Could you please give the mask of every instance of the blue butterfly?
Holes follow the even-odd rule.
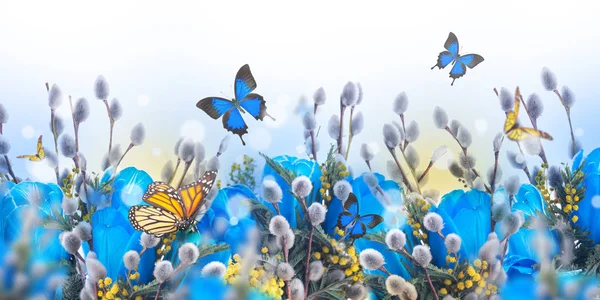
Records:
[[[230,100],[218,97],[208,97],[199,101],[196,106],[201,109],[214,119],[217,119],[223,116],[222,120],[224,128],[239,136],[244,146],[245,142],[242,137],[247,131],[248,127],[242,117],[242,113],[248,113],[257,120],[263,120],[266,115],[275,120],[266,111],[265,101],[261,95],[255,93],[251,93],[257,86],[256,82],[247,63],[238,70],[235,79],[235,97]]]
[[[450,32],[444,46],[447,51],[444,51],[439,54],[437,64],[430,69],[437,67],[441,70],[451,63],[453,63],[453,67],[450,72],[450,76],[449,77],[453,78],[451,85],[452,85],[456,79],[461,77],[466,74],[466,67],[473,68],[485,60],[483,57],[477,54],[459,55],[459,44],[456,36],[451,32]]]
[[[338,216],[337,227],[348,230],[350,237],[355,239],[364,236],[366,233],[366,227],[371,229],[380,224],[384,220],[381,216],[374,214],[370,214],[362,216],[358,215],[359,208],[359,204],[356,197],[352,192],[344,204],[344,211]]]

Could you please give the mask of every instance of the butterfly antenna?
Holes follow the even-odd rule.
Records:
[[[265,111],[266,116],[267,116],[273,120],[271,121],[276,121],[276,119],[267,113]]]

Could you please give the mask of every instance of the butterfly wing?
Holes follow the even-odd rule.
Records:
[[[360,221],[356,221],[355,223],[350,229],[348,233],[349,233],[350,237],[354,239],[359,238],[365,235],[366,233],[366,228],[365,224]]]
[[[154,182],[149,185],[148,189],[142,198],[143,201],[155,207],[160,208],[169,212],[179,217],[179,218],[183,218],[186,214],[185,205],[184,206],[180,195],[174,188],[163,182]]]
[[[461,61],[457,60],[452,68],[450,72],[450,77],[454,79],[457,79],[465,75],[466,73],[466,66]]]
[[[348,198],[344,204],[344,209],[350,213],[354,216],[358,216],[359,209],[359,205],[356,196],[352,193],[350,193]]]
[[[368,215],[360,216],[359,221],[365,224],[370,229],[374,228],[382,222],[385,220],[379,215],[374,214],[370,214]]]
[[[189,185],[183,187],[179,189],[179,194],[183,204],[185,208],[186,213],[185,217],[190,219],[194,218],[196,214],[204,202],[205,197],[211,189],[216,178],[217,172],[213,170],[210,170],[205,172],[203,176],[196,182]]]
[[[507,133],[507,137],[512,140],[515,141],[521,141],[531,137],[537,137],[546,139],[550,140],[554,139],[548,133],[533,128],[523,127],[516,127],[518,128],[514,128],[508,132]]]
[[[132,206],[129,210],[128,218],[135,230],[158,236],[177,231],[177,224],[181,219],[181,217],[169,211],[156,207],[140,205]]]
[[[459,57],[458,56],[459,44],[456,36],[454,33],[450,32],[448,37],[444,45],[445,49],[447,49],[450,53],[455,59]]]
[[[40,161],[44,159],[45,157],[45,152],[42,145],[42,135],[40,135],[37,142],[36,154],[32,155],[21,155],[16,157],[19,158],[25,158],[31,161]]]
[[[508,132],[517,127],[518,127],[518,115],[521,96],[519,88],[517,87],[516,89],[513,110],[507,113],[504,128],[505,133],[510,133]],[[520,133],[515,132],[513,135],[519,135]]]
[[[240,102],[241,107],[253,116],[256,120],[263,120],[266,115],[266,108],[265,101],[262,96],[254,93],[250,93],[242,100]]]
[[[469,54],[458,57],[460,58],[457,59],[469,68],[473,68],[476,66],[480,63],[484,61],[483,57],[477,54]]]
[[[201,109],[209,115],[212,119],[217,119],[232,109],[234,106],[232,101],[223,98],[217,97],[208,97],[199,101],[196,106]]]
[[[240,101],[246,98],[257,86],[256,82],[251,72],[248,64],[246,64],[240,68],[237,73],[235,79],[235,98]]]
[[[355,215],[353,215],[350,213],[346,211],[343,211],[338,217],[337,223],[337,227],[340,228],[345,228],[350,225],[351,225],[351,223],[355,221]]]
[[[222,120],[224,128],[240,136],[241,137],[248,132],[247,129],[248,128],[238,109],[234,108],[229,111],[225,113]],[[242,138],[242,142],[245,146],[245,143]]]
[[[437,67],[441,69],[442,69],[449,65],[455,58],[454,54],[453,56],[449,51],[442,51],[438,56],[437,64],[432,67],[431,69]]]

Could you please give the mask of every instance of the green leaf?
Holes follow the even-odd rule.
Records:
[[[286,169],[265,154],[261,152],[258,153],[265,159],[267,165],[268,165],[280,176],[291,186],[292,181],[295,179],[296,175],[292,172],[291,171]]]
[[[199,258],[201,258],[220,252],[230,249],[228,244],[216,244],[214,245],[202,245],[198,247],[200,253]]]

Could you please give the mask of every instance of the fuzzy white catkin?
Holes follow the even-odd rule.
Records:
[[[322,204],[315,202],[309,206],[308,209],[308,213],[309,219],[312,225],[315,226],[320,224],[324,222],[326,214],[326,209]]]
[[[461,166],[466,169],[470,169],[474,168],[476,163],[476,159],[474,155],[468,154],[465,156],[464,152],[460,152],[459,155],[459,161]]]
[[[364,285],[357,283],[355,283],[345,288],[345,297],[351,300],[361,300],[364,298],[365,294],[365,289]]]
[[[362,103],[363,97],[363,91],[362,86],[359,81],[358,83],[357,81],[356,85],[357,91],[357,100],[355,104],[356,105],[360,105]]]
[[[520,181],[518,176],[517,175],[513,175],[513,176],[508,177],[504,184],[506,192],[510,195],[515,195],[518,193],[520,186]]]
[[[405,92],[401,92],[401,93],[397,95],[393,103],[393,112],[399,115],[403,114],[407,110],[408,106],[408,100],[407,96]]]
[[[498,254],[500,246],[499,241],[500,240],[494,239],[492,239],[487,241],[483,244],[479,250],[479,258],[482,260],[490,262],[494,262],[495,259]]]
[[[226,135],[221,141],[219,145],[217,156],[219,156],[225,152],[227,150],[229,141],[229,135]]]
[[[464,127],[460,127],[458,131],[457,138],[457,139],[462,147],[467,148],[471,145],[472,141],[472,137],[470,132]]]
[[[503,224],[503,228],[506,233],[511,235],[517,232],[519,228],[520,228],[522,224],[522,220],[518,214],[513,212],[513,213],[508,214],[504,219],[502,223]]]
[[[226,266],[222,263],[218,261],[214,261],[207,264],[202,268],[201,273],[204,276],[208,277],[212,277],[223,278],[226,272]]]
[[[447,153],[448,149],[448,147],[444,145],[437,147],[432,153],[430,160],[433,164],[434,163],[437,161]]]
[[[370,172],[366,172],[368,173],[364,173],[363,178],[364,182],[365,182],[369,188],[373,189],[377,188],[378,184],[378,179],[374,173]]]
[[[400,141],[404,141],[406,137],[406,134],[404,129],[402,125],[401,125],[397,122],[396,121],[392,121],[392,124],[398,131]]]
[[[288,250],[292,248],[295,242],[295,235],[291,229],[289,229],[284,233],[286,234],[281,236],[277,236],[276,238],[276,242],[277,246],[281,249],[283,248],[283,237],[285,236],[285,239],[286,247]]]
[[[60,116],[56,115],[54,117],[54,130],[52,124],[52,119],[49,123],[49,128],[51,132],[56,132],[57,137],[61,135],[64,131],[64,122],[62,118]]]
[[[408,141],[410,143],[415,142],[418,138],[420,134],[419,124],[414,120],[410,122],[406,128],[406,141]]]
[[[114,144],[110,151],[108,157],[109,162],[112,167],[115,168],[119,162],[120,158],[121,158],[122,154],[121,148],[119,144],[115,145]]]
[[[309,280],[313,281],[317,281],[321,279],[324,273],[324,268],[323,263],[319,260],[318,260],[311,262],[309,265]]]
[[[161,239],[153,235],[148,234],[144,232],[144,233],[141,234],[140,243],[142,247],[147,248],[153,248],[157,246]]]
[[[388,124],[384,124],[383,129],[383,135],[384,141],[386,145],[389,149],[394,149],[400,142],[400,136],[398,130],[392,125]]]
[[[514,106],[514,96],[507,88],[503,87],[500,90],[499,97],[500,105],[502,110],[506,112],[508,112],[512,110]]]
[[[496,168],[492,167],[489,168],[487,172],[487,180],[490,185],[495,185],[499,183],[501,179],[502,175],[501,169],[498,165]],[[494,173],[495,170],[495,175]]]
[[[193,141],[194,140],[192,140],[188,138],[183,141],[180,146],[178,156],[182,161],[187,162],[191,162],[194,158],[194,149],[195,145]]]
[[[446,237],[444,241],[445,247],[446,245],[447,250],[453,253],[458,253],[459,249],[461,248],[462,240],[459,235],[458,235],[454,233],[449,233]]]
[[[198,247],[192,243],[187,243],[183,244],[179,249],[178,252],[178,256],[182,264],[188,265],[193,263],[197,261],[200,255]]]
[[[362,112],[358,112],[358,113],[354,115],[351,123],[352,133],[354,135],[358,135],[363,130],[364,126],[364,118]]]
[[[124,254],[123,259],[124,265],[127,270],[131,271],[137,268],[139,264],[141,259],[139,254],[137,251],[131,250],[129,251],[128,251]]]
[[[77,211],[78,207],[78,203],[77,199],[65,197],[64,196],[61,205],[64,214],[68,216],[72,215]]]
[[[206,168],[208,170],[218,170],[220,167],[220,162],[218,156],[213,156],[208,162]]]
[[[359,257],[359,262],[361,266],[365,269],[370,270],[377,270],[383,266],[384,262],[384,258],[382,254],[378,251],[374,249],[369,248],[364,250],[360,252]]]
[[[74,234],[78,237],[83,241],[88,241],[92,239],[92,228],[91,226],[88,222],[82,221],[77,224],[73,230]]]
[[[317,89],[313,95],[313,99],[315,104],[317,105],[321,105],[325,104],[326,100],[326,95],[325,91],[323,87],[321,87]]]
[[[164,182],[168,182],[173,174],[174,170],[173,162],[171,161],[167,161],[161,170],[161,180]]]
[[[341,101],[344,106],[353,106],[356,102],[358,98],[358,91],[356,85],[352,82],[349,81],[344,87],[342,93],[341,97]]]
[[[413,300],[417,299],[418,295],[416,288],[414,285],[408,282],[407,281],[406,286],[405,292],[408,296],[408,297],[403,294],[400,298],[402,300]]]
[[[276,203],[280,202],[283,196],[283,193],[281,188],[277,183],[276,181],[268,179],[267,179],[263,181],[262,186],[261,195],[264,200],[270,203]]]
[[[88,273],[88,276],[95,282],[96,282],[100,279],[104,279],[107,275],[107,271],[105,267],[101,262],[94,258],[90,258],[88,254],[88,256],[86,260],[86,265]]]
[[[282,236],[287,233],[288,230],[290,230],[290,226],[286,218],[282,216],[279,215],[272,217],[269,223],[269,230],[271,234],[278,236]]]
[[[310,180],[307,176],[302,175],[297,177],[292,181],[292,189],[293,193],[299,197],[304,198],[308,196],[311,192],[313,188],[313,186]]]
[[[459,121],[455,120],[451,120],[449,124],[450,132],[451,130],[452,134],[457,135],[458,133],[459,128],[463,126],[462,125]]]
[[[303,282],[299,279],[295,278],[290,282],[291,300],[300,300],[304,299],[304,286]]]
[[[313,155],[313,146],[315,151],[317,154],[320,148],[320,144],[319,140],[315,138],[313,144],[313,139],[310,137],[309,137],[305,139],[305,149],[307,154],[311,156]]]
[[[523,169],[527,166],[526,163],[525,159],[522,154],[521,154],[511,150],[507,151],[507,159],[513,168],[519,169]]]
[[[547,176],[548,178],[549,185],[556,188],[562,185],[563,182],[562,177],[560,173],[560,168],[554,165],[549,167]]]
[[[394,161],[390,160],[389,159],[386,163],[386,170],[391,179],[396,180],[394,181],[402,182],[403,180],[402,174],[400,170],[398,168]]]
[[[401,277],[397,275],[389,275],[385,282],[386,289],[389,294],[394,296],[398,296],[402,294],[405,291],[406,287],[406,280]]]
[[[427,246],[422,245],[418,245],[413,248],[413,250],[412,255],[416,262],[421,266],[425,268],[428,266],[431,261],[432,257],[430,250]]]
[[[50,108],[54,110],[56,110],[62,103],[62,92],[59,86],[55,84],[53,84],[49,91],[48,98],[48,103]]]
[[[157,281],[161,284],[166,281],[170,278],[173,272],[173,267],[170,261],[166,261],[164,260],[157,263],[156,264],[154,269],[153,274]]]
[[[0,103],[0,123],[2,124],[7,123],[8,119],[9,119],[9,115],[4,105]]]
[[[340,130],[340,121],[339,116],[335,115],[332,115],[328,122],[328,126],[327,127],[329,136],[333,139],[337,139],[339,138]]]
[[[276,269],[276,273],[278,277],[285,281],[289,281],[293,278],[295,274],[294,269],[289,263],[282,262],[277,265]]]
[[[65,250],[69,253],[74,255],[79,249],[81,246],[81,242],[82,242],[80,238],[72,232],[64,232],[63,235],[60,240],[61,244]]]
[[[302,119],[302,122],[305,129],[311,131],[309,130],[314,130],[316,127],[316,120],[314,115],[312,111],[307,111],[309,112],[306,112]]]
[[[534,120],[539,118],[542,114],[544,109],[543,103],[538,95],[534,93],[529,96],[527,101],[527,105],[529,112],[530,115]]]
[[[564,105],[569,108],[570,108],[574,105],[575,101],[575,96],[573,92],[566,86],[563,86],[562,89],[561,94],[563,101]]]
[[[543,85],[546,90],[551,91],[555,90],[557,87],[557,80],[555,74],[550,70],[546,67],[543,67],[541,76]]]
[[[497,133],[493,141],[493,148],[494,152],[499,152],[503,141],[504,139],[504,134],[502,133]]]
[[[368,144],[364,143],[361,146],[360,151],[360,155],[362,159],[368,162],[372,160],[374,157],[374,153],[372,149]]]
[[[444,129],[447,127],[449,120],[448,116],[445,110],[438,106],[437,105],[434,109],[433,114],[433,118],[435,126],[440,129]]]
[[[417,169],[420,163],[420,159],[419,155],[417,151],[412,145],[408,145],[405,150],[405,153],[408,163],[413,170]]]
[[[97,99],[101,100],[105,100],[108,98],[109,92],[109,85],[105,78],[101,75],[99,75],[96,80],[95,85],[95,94]]]
[[[130,136],[131,143],[135,146],[139,146],[140,145],[144,142],[145,136],[145,128],[143,124],[142,123],[138,123],[132,128]]]
[[[109,106],[110,116],[112,117],[113,121],[117,121],[121,118],[123,114],[123,110],[121,105],[118,99],[117,98],[113,98]]]
[[[406,236],[404,232],[398,229],[392,229],[386,234],[385,241],[386,245],[391,249],[396,251],[400,251],[405,246],[406,242]]]
[[[75,139],[70,134],[66,133],[62,135],[61,136],[59,140],[59,149],[62,155],[69,158],[74,158],[77,152],[76,151]],[[2,154],[1,151],[0,154]]]
[[[73,121],[78,124],[83,122],[86,121],[89,116],[90,112],[90,107],[88,101],[84,98],[80,98],[76,101],[73,113]]]
[[[444,225],[442,217],[438,214],[434,212],[430,212],[425,215],[425,216],[423,220],[424,225],[426,229],[432,232],[440,232],[444,227]]]
[[[344,203],[352,192],[352,187],[348,181],[344,180],[339,180],[339,181],[335,183],[333,188],[334,194],[334,195]]]
[[[495,222],[499,222],[503,221],[506,216],[510,213],[510,210],[508,202],[504,201],[502,202],[496,202],[493,204],[491,209],[492,217]]]

